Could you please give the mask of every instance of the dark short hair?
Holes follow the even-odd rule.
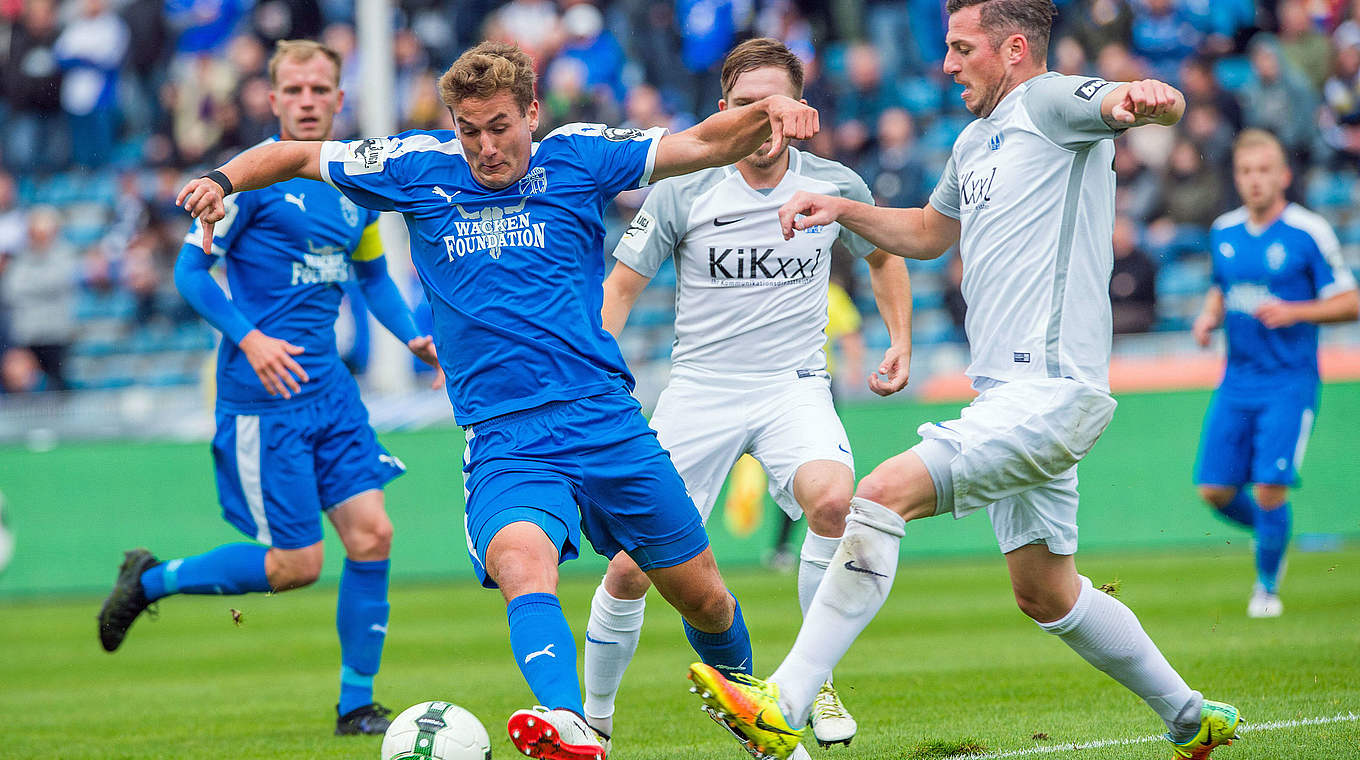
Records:
[[[1057,16],[1057,9],[1052,0],[948,0],[946,9],[949,16],[971,6],[980,6],[980,23],[995,48],[999,46],[1012,34],[1022,34],[1029,43],[1032,55],[1038,60],[1046,60],[1052,26]]]
[[[793,52],[781,41],[771,38],[755,38],[743,42],[735,47],[724,59],[721,72],[721,87],[724,98],[728,95],[740,75],[749,71],[766,67],[777,67],[786,71],[795,91],[795,97],[801,97],[803,92],[804,76],[803,64]]]
[[[464,52],[439,79],[438,90],[445,105],[456,109],[460,102],[468,98],[486,99],[503,92],[510,92],[522,115],[526,112],[535,95],[536,75],[531,58],[516,45],[502,42],[486,41]]]

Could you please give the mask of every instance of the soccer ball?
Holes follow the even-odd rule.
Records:
[[[410,706],[394,719],[385,734],[381,749],[381,760],[489,760],[491,756],[490,739],[485,727],[470,711],[446,701],[429,701]]]

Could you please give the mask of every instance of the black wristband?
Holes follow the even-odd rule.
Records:
[[[219,170],[213,170],[202,176],[211,180],[218,184],[222,188],[224,196],[232,194],[234,191],[233,185],[224,173]]]

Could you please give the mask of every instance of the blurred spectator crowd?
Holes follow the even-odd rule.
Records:
[[[274,40],[303,37],[319,39],[343,53],[345,108],[337,122],[337,137],[356,137],[360,90],[353,2],[336,0],[0,0],[0,291],[0,387],[4,392],[195,383],[214,336],[178,298],[169,274],[189,221],[172,200],[182,181],[275,133],[266,65]],[[821,111],[823,131],[803,148],[844,162],[863,175],[881,205],[910,206],[925,203],[959,130],[971,120],[952,81],[942,74],[944,3],[939,0],[402,0],[394,3],[395,107],[402,130],[452,128],[434,82],[460,51],[486,37],[514,41],[536,58],[544,120],[539,134],[572,120],[681,130],[717,108],[721,60],[734,43],[751,36],[779,37],[806,62],[806,99]],[[1184,90],[1190,107],[1179,127],[1141,129],[1119,140],[1116,161],[1119,186],[1112,293],[1117,333],[1186,330],[1209,282],[1208,226],[1236,202],[1229,163],[1232,138],[1244,126],[1265,127],[1282,138],[1295,172],[1294,197],[1330,218],[1354,264],[1360,233],[1355,182],[1360,149],[1360,0],[1060,0],[1049,68],[1122,81],[1154,76]],[[962,340],[958,258],[913,264],[917,351]],[[673,273],[662,272],[636,307],[622,346],[631,362],[664,361],[670,348]],[[609,219],[612,244],[642,200],[642,191],[621,195]],[[864,312],[874,311],[862,269],[842,278]],[[888,342],[876,319],[864,320],[870,350]]]

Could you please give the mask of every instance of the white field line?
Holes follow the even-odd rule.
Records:
[[[1112,746],[1126,746],[1161,741],[1165,741],[1165,735],[1159,734],[1130,739],[1104,740],[1074,744],[1067,744],[1009,751],[994,754],[978,755],[953,755],[945,760],[995,760],[1006,758],[1040,755]],[[1328,717],[1298,719],[1257,723],[1246,723],[1237,730],[1239,734],[1315,725],[1360,721],[1360,716],[1355,713],[1347,712]]]

